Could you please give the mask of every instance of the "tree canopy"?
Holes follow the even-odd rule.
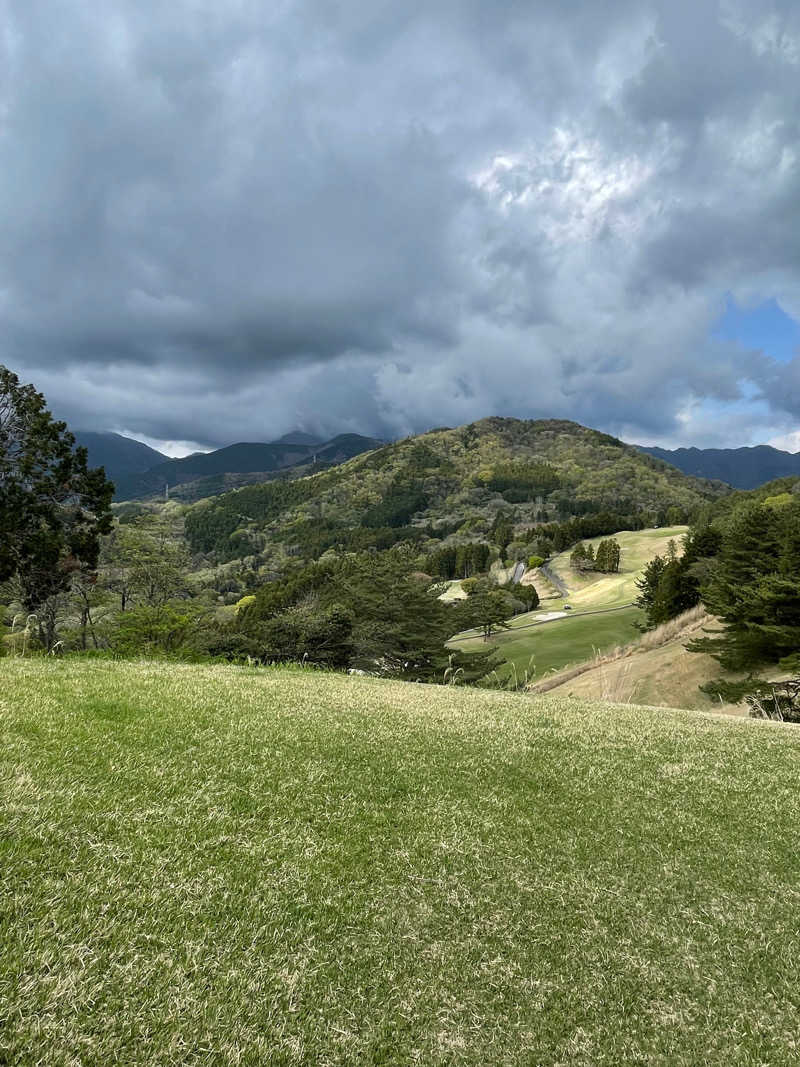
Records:
[[[88,469],[86,448],[75,447],[75,440],[64,422],[54,420],[43,397],[32,385],[23,385],[9,369],[0,366],[0,581],[17,580],[19,598],[26,610],[34,613],[45,607],[49,599],[68,587],[75,573],[91,572],[97,564],[101,535],[110,531],[113,486],[106,478],[103,468]],[[39,630],[48,647],[54,642],[54,626],[43,621]]]

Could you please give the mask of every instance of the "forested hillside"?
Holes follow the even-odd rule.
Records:
[[[381,448],[330,471],[296,481],[275,481],[226,494],[188,509],[185,532],[191,550],[216,562],[257,556],[264,563],[279,553],[313,560],[331,548],[384,549],[404,540],[420,545],[452,536],[464,541],[492,541],[504,549],[521,537],[529,543],[535,526],[537,537],[549,537],[558,550],[578,538],[617,530],[686,521],[700,505],[726,491],[720,485],[688,478],[678,471],[609,436],[568,421],[491,418],[457,429],[440,429]],[[573,528],[565,535],[555,527],[573,519]]]
[[[277,471],[293,468],[299,473],[340,463],[364,452],[380,446],[383,442],[356,434],[342,434],[318,446],[313,440],[298,440],[308,435],[289,434],[279,441],[264,443],[241,442],[206,453],[199,453],[179,459],[166,460],[137,473],[117,479],[115,497],[119,501],[148,498],[169,490],[173,496],[193,501],[245,484],[264,481]]]

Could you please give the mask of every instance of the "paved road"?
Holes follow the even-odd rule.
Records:
[[[542,573],[566,600],[569,596],[569,591],[563,580],[551,570],[547,563],[543,563],[539,568]]]

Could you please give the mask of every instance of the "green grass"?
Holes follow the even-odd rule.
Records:
[[[569,602],[577,612],[592,611],[619,607],[632,603],[639,593],[634,582],[648,561],[658,555],[665,555],[670,540],[674,540],[679,551],[681,538],[688,529],[684,526],[619,532],[613,535],[620,545],[621,551],[620,569],[618,573],[606,575],[598,573],[578,574],[570,567],[570,549],[554,557],[550,565],[553,571],[563,580],[571,594]],[[595,550],[604,538],[597,537],[584,542]]]
[[[502,681],[514,675],[522,684],[526,670],[530,679],[540,680],[545,674],[592,658],[596,651],[604,652],[617,646],[627,644],[641,635],[634,623],[644,617],[639,608],[623,608],[606,614],[582,615],[576,612],[569,617],[524,629],[515,628],[495,633],[490,640],[506,661],[497,672]],[[451,646],[464,651],[486,650],[487,644],[482,637],[465,640]],[[535,613],[531,613],[528,619],[535,620]]]
[[[567,599],[557,598],[544,600],[536,611],[521,614],[509,620],[510,630],[499,631],[490,639],[507,661],[497,671],[500,680],[529,678],[534,670],[537,680],[549,672],[582,662],[601,652],[632,642],[640,635],[634,623],[645,618],[640,610],[630,606],[638,594],[635,581],[645,564],[656,555],[665,553],[670,540],[680,541],[686,526],[636,531],[622,531],[614,535],[621,547],[620,572],[615,574],[577,574],[569,565],[570,551],[563,552],[552,560],[550,566],[566,585],[570,595]],[[477,629],[459,634],[453,647],[466,651],[486,650],[486,644]],[[571,609],[570,617],[533,626],[544,615],[562,610],[567,603]],[[588,541],[596,549],[603,537],[598,537]],[[597,614],[605,611],[613,612],[607,615]]]
[[[798,1059],[800,854],[797,848],[799,731],[771,724],[283,670],[5,659],[1,697],[2,923],[0,927],[0,1062],[11,1064],[671,1064],[788,1064]]]

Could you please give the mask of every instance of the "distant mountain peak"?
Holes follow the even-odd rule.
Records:
[[[275,444],[300,445],[304,445],[312,447],[324,444],[324,440],[311,434],[301,431],[292,431],[271,442]]]
[[[147,445],[117,433],[77,430],[74,434],[77,445],[85,447],[88,453],[88,464],[90,468],[103,466],[107,475],[113,482],[132,475],[139,474],[166,460],[166,456]]]
[[[800,453],[792,453],[780,450],[768,445],[760,445],[735,448],[706,448],[686,447],[670,450],[657,447],[636,446],[643,452],[668,463],[689,475],[714,479],[725,482],[737,489],[753,489],[778,478],[795,476],[800,477]]]

